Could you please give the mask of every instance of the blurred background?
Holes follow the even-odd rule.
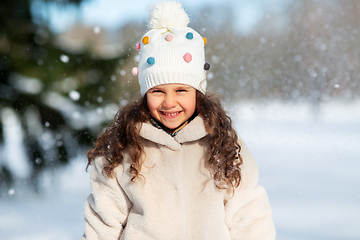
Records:
[[[206,61],[212,64],[207,76],[209,88],[224,95],[224,101],[239,133],[248,145],[259,165],[260,182],[268,192],[279,239],[359,239],[360,190],[360,2],[356,0],[267,0],[196,0],[182,0],[183,5],[190,17],[190,26],[209,40],[206,46]],[[5,240],[36,239],[79,239],[83,232],[83,205],[90,190],[89,173],[85,171],[87,151],[94,143],[99,132],[110,123],[118,109],[139,95],[138,78],[131,75],[132,67],[137,66],[138,54],[135,46],[145,32],[148,14],[157,1],[87,0],[0,0],[0,238]]]

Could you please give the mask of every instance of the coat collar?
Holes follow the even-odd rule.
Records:
[[[181,145],[186,142],[196,141],[204,137],[208,134],[205,129],[205,125],[203,119],[199,116],[198,116],[193,120],[180,131],[178,133],[175,137],[172,137],[167,133],[163,130],[155,127],[150,123],[143,123],[140,132],[140,136],[155,143],[163,145],[173,150],[180,149]]]

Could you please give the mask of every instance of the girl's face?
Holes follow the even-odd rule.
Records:
[[[188,85],[178,84],[163,84],[150,89],[146,94],[148,107],[152,116],[166,127],[170,129],[176,129],[183,123],[191,117],[195,111],[196,107],[196,90],[192,87]]]

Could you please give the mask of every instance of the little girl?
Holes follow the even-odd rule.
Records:
[[[85,207],[85,233],[82,239],[125,240],[153,240],[190,239],[223,240],[238,239],[271,240],[275,239],[275,230],[271,215],[271,211],[265,190],[257,184],[258,178],[258,171],[255,161],[242,141],[237,135],[228,116],[221,105],[218,97],[206,93],[206,72],[209,68],[209,64],[205,63],[204,46],[207,40],[187,26],[189,22],[188,16],[178,2],[160,2],[151,13],[149,20],[150,31],[146,33],[137,47],[140,52],[139,67],[133,69],[133,73],[138,75],[142,97],[124,107],[117,113],[113,124],[103,132],[96,142],[96,146],[87,154],[91,172],[92,194],[88,197]]]

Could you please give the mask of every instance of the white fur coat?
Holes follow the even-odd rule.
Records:
[[[115,168],[115,178],[108,178],[102,174],[104,163],[104,158],[97,158],[92,166],[91,175],[92,194],[88,198],[85,205],[85,233],[82,239],[93,240],[183,240],[228,240],[232,239],[275,240],[275,230],[271,215],[271,211],[265,190],[257,184],[258,180],[258,171],[255,160],[249,152],[245,144],[241,142],[242,148],[241,152],[243,160],[241,185],[236,189],[233,198],[224,190],[217,189],[210,172],[205,166],[204,158],[208,145],[208,140],[203,121],[200,117],[197,117],[173,138],[162,130],[158,129],[147,123],[143,124],[140,133],[143,140],[146,158],[141,171],[144,178],[131,182],[132,176],[129,171],[131,161],[128,154],[125,154],[124,163]]]

